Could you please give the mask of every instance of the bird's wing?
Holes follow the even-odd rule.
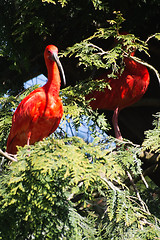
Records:
[[[30,124],[34,121],[34,122],[37,120],[40,106],[43,104],[43,100],[45,97],[45,95],[41,88],[39,88],[30,93],[27,97],[24,98],[18,106],[13,116],[12,121],[12,125],[8,139],[7,144],[7,145],[10,144],[10,143],[17,134],[21,134],[22,132],[26,133],[29,128]]]

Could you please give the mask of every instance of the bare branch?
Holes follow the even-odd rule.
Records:
[[[107,183],[107,184],[112,190],[120,192],[120,189],[114,185],[111,181],[109,181],[103,173],[100,173],[100,176],[103,181]]]
[[[149,187],[147,182],[144,177],[143,174],[140,174],[141,178],[144,183],[147,189]]]
[[[142,206],[144,211],[148,213],[150,215],[149,209],[148,208],[144,201],[142,200],[136,185],[135,184],[131,175],[127,170],[126,172],[128,177],[136,193],[138,199]]]
[[[105,51],[101,48],[91,43],[89,43],[88,46],[91,46],[96,49],[100,51],[99,53],[96,53],[100,55],[108,54],[108,51]]]
[[[160,75],[158,71],[151,65],[134,56],[132,56],[128,54],[124,51],[124,56],[127,57],[128,57],[136,62],[137,62],[149,68],[154,71],[158,79],[159,84],[160,86]]]
[[[146,41],[145,42],[145,43],[149,43],[148,42],[151,38],[155,38],[157,34],[157,33],[154,34],[148,37]]]
[[[7,152],[3,152],[0,148],[0,154],[5,157],[9,160],[14,161],[12,162],[17,162],[18,161],[16,157],[16,155],[8,154]]]

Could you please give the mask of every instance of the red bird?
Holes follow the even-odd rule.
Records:
[[[146,67],[141,64],[136,62],[128,57],[125,57],[124,60],[125,64],[125,68],[121,76],[119,73],[116,79],[110,78],[107,77],[107,73],[99,78],[102,79],[107,79],[104,81],[106,81],[110,84],[111,88],[111,90],[110,91],[107,87],[104,91],[105,92],[99,91],[94,91],[85,97],[88,101],[91,98],[96,98],[90,102],[90,104],[93,110],[98,109],[109,110],[113,110],[114,112],[112,119],[115,135],[116,138],[122,140],[122,138],[120,130],[118,124],[118,115],[120,110],[135,103],[136,102],[143,96],[146,91],[149,84],[150,78],[149,73]],[[132,53],[133,57],[134,53]]]
[[[45,48],[44,57],[48,72],[48,81],[44,86],[37,89],[31,92],[28,96],[24,98],[18,106],[13,116],[12,121],[12,125],[9,136],[7,142],[7,147],[6,151],[12,154],[16,154],[17,150],[17,146],[22,146],[32,144],[43,139],[43,138],[48,136],[56,130],[59,124],[63,114],[63,107],[61,99],[59,96],[60,86],[61,82],[59,69],[61,73],[65,84],[65,77],[63,69],[58,57],[58,51],[57,47],[53,45],[50,45]]]

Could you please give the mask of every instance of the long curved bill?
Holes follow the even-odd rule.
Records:
[[[54,61],[56,62],[59,70],[61,74],[63,81],[65,87],[66,84],[66,80],[64,70],[58,56],[56,53],[53,53],[53,57],[52,55]]]

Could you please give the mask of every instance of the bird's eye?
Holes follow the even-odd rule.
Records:
[[[51,54],[51,52],[52,51],[48,50],[48,54]]]

